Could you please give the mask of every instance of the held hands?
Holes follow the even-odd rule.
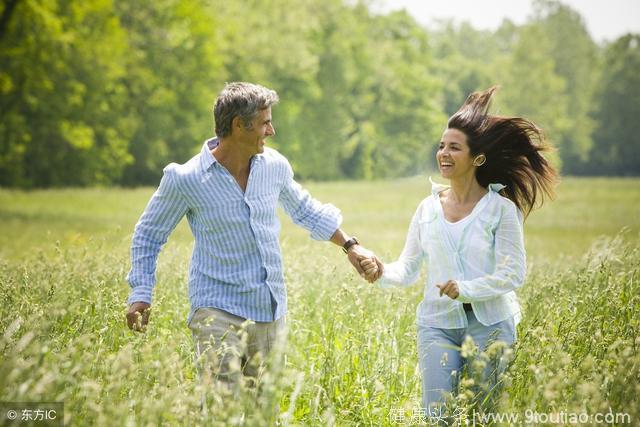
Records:
[[[352,245],[348,251],[348,259],[361,276],[370,283],[373,283],[381,277],[383,272],[383,263],[377,258],[373,252],[359,245]]]
[[[377,257],[374,254],[372,258],[364,258],[360,261],[360,265],[364,272],[364,277],[369,283],[373,283],[382,276],[384,269],[383,265]]]
[[[459,288],[455,280],[449,280],[443,284],[439,284],[435,285],[440,289],[440,297],[446,295],[452,299],[456,299],[459,295]]]
[[[127,323],[129,328],[137,332],[144,332],[149,321],[150,311],[150,304],[143,302],[133,302],[130,306],[128,311],[126,315]]]

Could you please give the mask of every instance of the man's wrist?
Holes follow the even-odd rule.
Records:
[[[342,247],[344,253],[347,254],[352,247],[353,249],[356,245],[360,245],[358,239],[354,236],[353,236],[344,243]]]

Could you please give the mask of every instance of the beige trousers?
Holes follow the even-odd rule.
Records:
[[[255,387],[259,382],[261,375],[264,370],[266,358],[279,340],[284,341],[285,327],[285,321],[284,316],[274,322],[262,323],[254,322],[215,308],[199,308],[194,314],[189,324],[195,344],[198,372],[201,380],[219,383],[231,392],[236,392],[241,384],[250,387]]]

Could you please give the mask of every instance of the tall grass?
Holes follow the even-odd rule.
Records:
[[[282,241],[289,295],[287,347],[281,349],[285,362],[274,365],[257,400],[249,390],[236,399],[222,399],[198,381],[193,356],[193,344],[185,321],[188,310],[186,278],[191,245],[188,229],[182,224],[161,255],[150,326],[145,334],[135,334],[126,329],[124,320],[130,232],[151,190],[72,190],[28,193],[0,191],[0,379],[0,401],[62,401],[68,425],[272,425],[277,417],[285,425],[402,425],[389,415],[404,410],[406,426],[411,423],[411,411],[420,405],[420,384],[415,345],[415,307],[422,294],[420,286],[386,292],[361,281],[335,246],[310,241],[305,233],[284,220]],[[560,189],[559,199],[532,216],[527,225],[527,246],[532,263],[527,282],[519,294],[525,315],[518,329],[519,338],[495,411],[514,414],[603,413],[627,413],[635,424],[640,420],[640,337],[640,270],[638,201],[640,197],[638,181],[567,180]],[[412,179],[378,183],[309,184],[315,197],[332,201],[343,210],[346,228],[389,261],[400,252],[412,212],[429,190],[423,180]],[[466,417],[473,417],[473,399],[465,399],[465,386],[455,398]],[[590,210],[583,203],[593,199]]]

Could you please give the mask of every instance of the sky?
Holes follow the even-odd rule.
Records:
[[[523,24],[532,11],[532,0],[376,0],[371,8],[383,12],[404,8],[420,23],[429,27],[438,19],[452,18],[457,22],[468,21],[476,28],[494,30],[499,26],[503,19],[507,18],[517,24]],[[580,13],[586,24],[588,31],[596,42],[611,41],[628,32],[640,33],[640,0],[561,0],[561,3],[568,5]]]

